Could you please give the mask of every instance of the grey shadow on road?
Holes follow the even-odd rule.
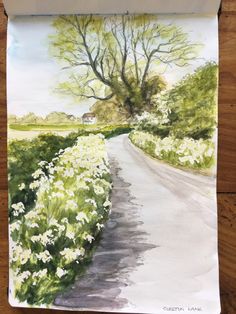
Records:
[[[148,250],[155,248],[157,246],[146,242],[147,233],[143,230],[138,211],[142,210],[142,205],[135,204],[135,199],[130,193],[129,188],[130,184],[124,181],[120,174],[120,169],[117,162],[114,158],[110,158],[113,186],[112,194],[111,198],[112,202],[112,210],[108,221],[105,226],[101,241],[85,274],[76,280],[72,287],[67,291],[57,296],[53,304],[60,307],[76,308],[92,310],[119,310],[130,303],[127,299],[119,297],[122,289],[133,284],[129,279],[129,274],[134,271],[137,267],[143,264],[143,253]]]

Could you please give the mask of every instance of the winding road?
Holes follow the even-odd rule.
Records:
[[[87,310],[132,312],[145,313],[166,313],[167,309],[176,307],[183,308],[185,313],[191,313],[197,311],[203,314],[219,313],[218,294],[217,235],[217,224],[215,190],[215,178],[195,174],[174,168],[151,158],[130,143],[127,135],[120,135],[109,140],[107,144],[113,177],[112,208],[110,218],[105,227],[102,239],[94,255],[93,261],[84,276],[78,279],[70,289],[56,298],[54,305],[65,308]]]

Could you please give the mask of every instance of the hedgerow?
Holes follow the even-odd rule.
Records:
[[[117,135],[130,132],[133,129],[128,125],[111,125],[109,126],[88,126],[81,128],[76,132],[73,132],[64,137],[59,135],[51,134],[42,134],[30,140],[10,140],[8,147],[8,157],[9,189],[9,214],[11,222],[16,218],[12,213],[13,210],[11,204],[17,203],[23,201],[26,205],[26,210],[29,210],[33,207],[35,198],[35,191],[29,188],[30,183],[33,181],[32,174],[37,170],[39,162],[43,160],[49,162],[54,158],[56,153],[61,149],[65,149],[66,147],[70,147],[75,144],[79,136],[89,136],[89,134],[103,134],[107,139]],[[44,166],[43,170],[47,176],[48,170]]]
[[[23,201],[12,205],[12,214],[16,219],[10,225],[10,263],[14,285],[14,295],[21,302],[25,301],[29,304],[39,305],[51,303],[57,293],[63,290],[67,285],[72,283],[76,276],[82,272],[85,266],[90,260],[92,254],[108,216],[111,204],[109,198],[111,187],[111,179],[104,139],[103,135],[91,135],[87,137],[79,137],[74,146],[60,150],[54,159],[50,162],[43,160],[39,162],[38,169],[32,174],[34,181],[30,183],[29,188],[35,191],[36,200],[33,208],[28,212]],[[46,175],[43,169],[47,169]],[[26,184],[22,181],[21,185]]]
[[[167,162],[175,166],[182,166],[187,168],[196,169],[206,169],[211,168],[214,164],[215,155],[214,144],[211,140],[195,140],[191,138],[186,137],[182,139],[178,139],[170,136],[168,137],[161,138],[158,136],[153,135],[147,132],[137,131],[132,131],[129,136],[129,137],[133,144],[137,146],[153,157]]]

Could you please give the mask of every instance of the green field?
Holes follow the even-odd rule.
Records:
[[[55,131],[53,130],[61,131],[65,131],[69,130],[73,131],[82,130],[92,130],[100,128],[108,127],[110,126],[99,124],[90,125],[80,124],[9,124],[9,128],[13,130],[22,131]]]

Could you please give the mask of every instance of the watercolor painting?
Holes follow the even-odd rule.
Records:
[[[10,19],[8,31],[8,145],[10,268],[9,285],[9,300],[12,305],[67,309],[146,313],[162,313],[174,307],[181,307],[187,312],[215,313],[219,311],[216,212],[217,95],[218,73],[217,26],[216,18],[211,16],[128,15],[105,15],[18,17]]]

